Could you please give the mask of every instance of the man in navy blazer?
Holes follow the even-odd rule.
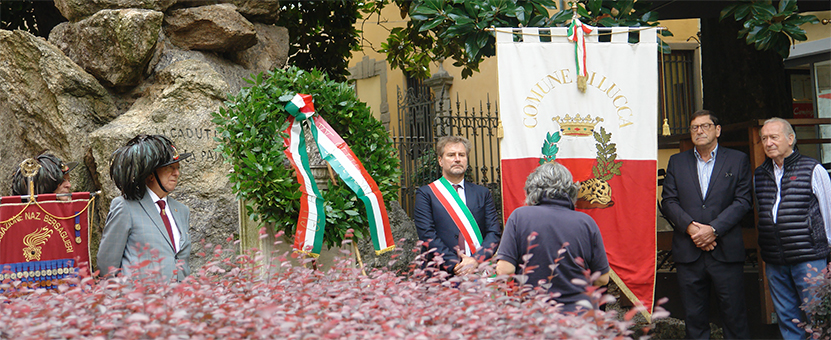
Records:
[[[501,224],[490,191],[484,187],[463,180],[468,166],[468,155],[471,148],[470,143],[466,138],[455,136],[447,136],[439,139],[437,146],[438,162],[442,169],[442,178],[431,184],[420,187],[416,192],[414,218],[419,238],[423,243],[424,252],[435,248],[435,253],[443,256],[442,268],[452,274],[461,275],[472,273],[476,268],[479,261],[483,261],[492,257],[501,238]],[[471,221],[463,211],[448,211],[447,205],[452,203],[450,189],[455,191],[475,222]],[[482,242],[476,240],[476,232],[473,228],[477,228]],[[459,226],[459,222],[463,225],[471,225],[470,230]],[[478,243],[475,250],[469,245]],[[461,209],[461,203],[456,208]],[[463,235],[469,235],[469,240]],[[428,254],[428,260],[433,257]]]
[[[139,135],[114,152],[109,175],[123,194],[112,201],[103,232],[97,257],[101,275],[113,275],[120,271],[127,275],[134,275],[137,265],[147,260],[148,265],[137,269],[142,274],[158,269],[161,280],[168,281],[173,278],[181,282],[190,272],[188,261],[191,249],[191,240],[189,236],[189,208],[167,195],[177,187],[180,171],[180,161],[190,157],[190,153],[179,154],[172,142],[162,135]],[[159,260],[153,258],[156,251]]]
[[[725,338],[736,339],[746,339],[750,337],[745,301],[743,278],[743,267],[745,252],[740,221],[752,208],[750,166],[748,156],[741,152],[717,146],[721,130],[717,117],[710,110],[699,110],[692,115],[690,130],[695,148],[672,156],[669,161],[662,194],[663,212],[674,225],[672,256],[676,263],[681,299],[685,314],[687,339],[710,339],[709,315],[709,294],[712,286],[716,294],[723,323]]]

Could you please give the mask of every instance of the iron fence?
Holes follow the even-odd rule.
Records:
[[[469,105],[467,101],[457,97],[454,102],[438,100],[426,86],[411,87],[404,91],[397,89],[398,114],[398,134],[392,138],[398,150],[402,169],[400,200],[401,207],[412,216],[416,189],[433,181],[441,176],[441,172],[435,150],[435,146],[439,137],[450,135],[462,136],[471,141],[472,149],[468,157],[469,163],[466,180],[489,188],[501,218],[501,180],[499,163],[500,157],[497,133],[499,118],[497,102],[491,102],[488,94],[485,102],[480,101],[477,105]]]

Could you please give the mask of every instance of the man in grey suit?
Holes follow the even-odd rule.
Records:
[[[710,110],[700,110],[692,114],[690,127],[693,149],[672,156],[669,161],[662,194],[663,212],[674,225],[672,255],[677,267],[677,275],[682,304],[685,314],[686,335],[688,339],[710,339],[710,330],[708,313],[711,287],[715,292],[720,309],[725,339],[746,339],[751,337],[746,310],[743,275],[745,252],[740,221],[752,208],[750,160],[745,153],[723,147],[718,144],[721,128],[717,117]]]
[[[179,154],[171,141],[162,135],[139,135],[114,152],[110,169],[110,176],[123,194],[112,201],[105,225],[97,257],[101,276],[112,275],[120,271],[127,275],[151,273],[152,270],[158,270],[164,280],[175,279],[180,282],[191,272],[187,262],[192,248],[189,234],[189,208],[167,195],[176,188],[180,172],[180,161],[190,157],[190,153]],[[150,260],[146,267],[137,267],[144,260]],[[154,261],[156,251],[161,261]]]

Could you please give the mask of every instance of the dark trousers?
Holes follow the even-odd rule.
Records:
[[[715,292],[718,303],[725,339],[749,339],[750,335],[745,301],[743,277],[743,263],[726,263],[715,260],[710,252],[705,252],[693,263],[677,263],[677,275],[682,305],[685,311],[686,335],[688,339],[710,339],[709,314],[708,316],[711,286]]]

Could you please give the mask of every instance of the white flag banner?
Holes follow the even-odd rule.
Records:
[[[524,203],[524,179],[542,162],[555,161],[566,166],[581,185],[577,208],[593,217],[601,230],[614,279],[630,300],[641,302],[651,314],[654,293],[656,240],[655,227],[657,167],[658,103],[658,56],[657,29],[618,27],[600,33],[597,28],[583,25],[578,32],[572,29],[572,42],[568,28],[496,28],[500,108],[504,137],[501,142],[504,217]]]

